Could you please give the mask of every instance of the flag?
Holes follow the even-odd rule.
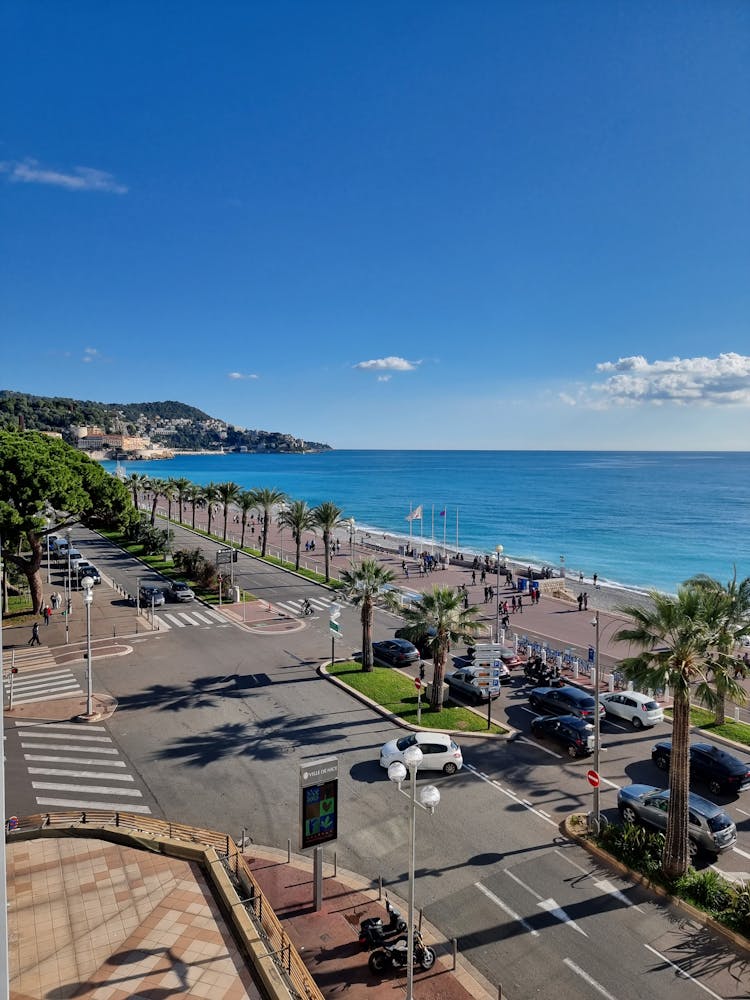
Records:
[[[441,517],[445,517],[446,515],[446,509],[443,509],[443,510],[439,512],[439,516]]]
[[[422,504],[412,510],[405,520],[409,521],[418,520],[422,520],[423,512]]]

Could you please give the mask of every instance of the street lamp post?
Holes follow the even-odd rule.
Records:
[[[72,530],[69,526],[66,530],[67,542],[67,609],[67,617],[69,619],[72,605],[71,569],[70,553]]]
[[[404,753],[404,763],[395,760],[388,768],[388,778],[398,785],[398,789],[410,800],[409,823],[410,849],[408,895],[407,964],[407,979],[406,1000],[413,1000],[414,942],[414,902],[416,843],[416,810],[417,806],[433,813],[440,800],[440,792],[435,786],[429,785],[424,787],[417,798],[416,780],[417,770],[423,758],[423,754],[419,747],[415,745],[407,748]],[[410,784],[408,793],[402,790],[401,786],[408,772]]]
[[[599,675],[600,640],[600,620],[599,611],[597,608],[591,624],[595,627],[595,652],[593,684],[595,705],[594,714],[594,769],[599,775],[600,759],[600,728]],[[599,782],[593,788],[593,810],[595,826],[595,831],[598,835],[600,827],[600,793]]]
[[[500,564],[501,556],[504,550],[503,545],[497,545],[496,548],[496,619],[496,641],[500,643],[500,603],[499,599],[500,589]]]
[[[47,573],[47,585],[49,586],[51,582],[50,563],[50,550],[49,531],[51,524],[50,516],[46,516],[45,521],[47,530],[46,539],[46,551]]]
[[[81,584],[84,594],[83,599],[86,611],[87,655],[87,669],[86,671],[87,687],[86,717],[90,718],[94,715],[93,710],[92,677],[91,629],[91,607],[93,600],[93,579],[87,575],[81,580]]]

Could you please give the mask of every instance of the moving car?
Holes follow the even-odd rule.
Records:
[[[164,593],[159,587],[152,585],[142,585],[139,591],[139,599],[141,606],[148,608],[155,606],[161,606],[165,604],[165,598]]]
[[[539,710],[543,709],[546,714],[554,713],[560,715],[574,715],[589,720],[595,717],[597,705],[593,697],[581,689],[570,686],[561,687],[536,687],[529,693],[529,702],[532,708]],[[598,707],[600,717],[605,714],[604,706],[599,703]]]
[[[373,654],[376,659],[389,664],[399,666],[415,662],[420,660],[420,654],[416,647],[410,642],[404,639],[396,638],[372,643]]]
[[[102,580],[99,571],[91,564],[87,562],[83,562],[78,564],[76,571],[79,584],[86,576],[90,577],[94,584],[101,584]]]
[[[594,749],[594,728],[592,724],[577,716],[567,715],[565,716],[544,716],[534,718],[531,723],[532,733],[537,737],[550,739],[562,746],[571,758],[586,755],[592,753]]]
[[[413,627],[401,627],[395,631],[395,638],[400,639],[405,639],[413,643],[418,650],[421,658],[432,658],[433,652],[431,643],[438,631],[433,627],[428,627],[424,632],[414,632]]]
[[[510,668],[521,666],[523,662],[511,647],[502,647],[500,651],[500,658],[505,665]],[[465,654],[453,657],[454,663],[457,668],[468,666],[475,661],[475,647],[469,646]]]
[[[380,754],[380,766],[386,768],[395,761],[404,762],[404,752],[411,746],[418,745],[424,756],[418,770],[439,770],[448,775],[453,774],[463,766],[462,751],[449,735],[432,732],[419,731],[410,733],[400,738],[389,741],[382,748]]]
[[[703,782],[713,794],[738,794],[750,787],[750,763],[743,761],[729,752],[707,743],[692,743],[689,748],[690,779]],[[653,762],[663,771],[669,771],[672,745],[671,741],[661,741],[654,746],[651,754]]]
[[[688,844],[691,858],[703,851],[715,855],[733,847],[737,839],[736,826],[729,816],[717,805],[691,792],[688,801],[689,815]],[[633,784],[619,789],[617,800],[619,812],[624,822],[645,824],[661,831],[666,829],[669,805],[669,789],[659,789],[649,785]]]
[[[176,602],[185,603],[193,601],[195,597],[194,593],[187,583],[180,581],[172,581],[168,586],[165,593],[167,598]]]
[[[663,708],[655,701],[647,695],[633,691],[605,693],[599,695],[599,701],[604,706],[607,716],[617,717],[631,722],[635,729],[651,727],[664,720]]]
[[[473,669],[469,667],[446,673],[444,677],[445,683],[449,686],[451,693],[456,693],[476,703],[487,701],[490,696],[489,688],[485,686],[480,686],[479,681]],[[510,681],[510,672],[503,666],[504,674],[500,678],[500,684]],[[492,698],[496,698],[499,694],[499,688],[490,693]]]

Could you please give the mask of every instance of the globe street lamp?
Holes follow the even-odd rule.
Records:
[[[594,769],[599,775],[600,757],[600,721],[599,680],[600,634],[600,621],[599,612],[597,608],[594,618],[591,623],[595,630],[595,652],[593,684],[595,705],[594,714]],[[599,781],[593,786],[593,800],[594,830],[597,835],[600,828],[600,794]]]
[[[92,671],[91,638],[91,605],[93,601],[93,590],[94,582],[92,578],[87,575],[82,578],[81,583],[84,593],[83,599],[86,611],[87,655],[87,698],[85,718],[93,718]]]
[[[344,522],[348,527],[350,546],[350,557],[353,564],[355,555],[355,519],[351,517]]]
[[[501,556],[504,550],[503,546],[499,544],[496,547],[496,572],[497,576],[496,583],[496,641],[500,643],[500,603],[499,599],[500,591],[500,566]]]
[[[408,895],[407,966],[407,979],[406,1000],[413,1000],[414,942],[414,896],[416,841],[416,810],[417,806],[433,813],[440,800],[440,792],[435,786],[429,785],[421,789],[417,799],[416,779],[417,771],[424,755],[418,746],[414,745],[407,748],[404,753],[404,763],[393,761],[388,768],[388,778],[397,784],[399,791],[410,799],[409,824],[410,849]],[[407,775],[408,770],[410,782],[409,792],[403,791],[401,786]]]

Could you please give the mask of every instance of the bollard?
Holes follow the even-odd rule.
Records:
[[[418,922],[418,928],[421,935],[422,928],[423,910],[422,908],[421,908],[419,909]]]
[[[502,985],[498,983],[498,1000],[503,1000],[502,993]]]
[[[287,845],[287,863],[291,863],[291,838],[288,838]]]
[[[573,661],[573,679],[578,681],[579,675],[579,662],[577,658]]]
[[[734,711],[734,720],[737,722],[741,721],[740,720],[740,710],[739,706],[735,706]]]
[[[614,674],[610,673],[608,676],[608,680],[607,682],[608,686],[608,690],[611,694],[615,689],[615,679]]]
[[[334,859],[333,864],[334,870],[333,877],[335,878],[337,875],[337,852],[334,852]]]
[[[378,901],[382,901],[383,887],[382,875],[378,875]]]
[[[452,940],[452,952],[453,958],[452,971],[456,972],[455,971],[457,967],[457,959],[458,947],[457,938],[453,937]]]

